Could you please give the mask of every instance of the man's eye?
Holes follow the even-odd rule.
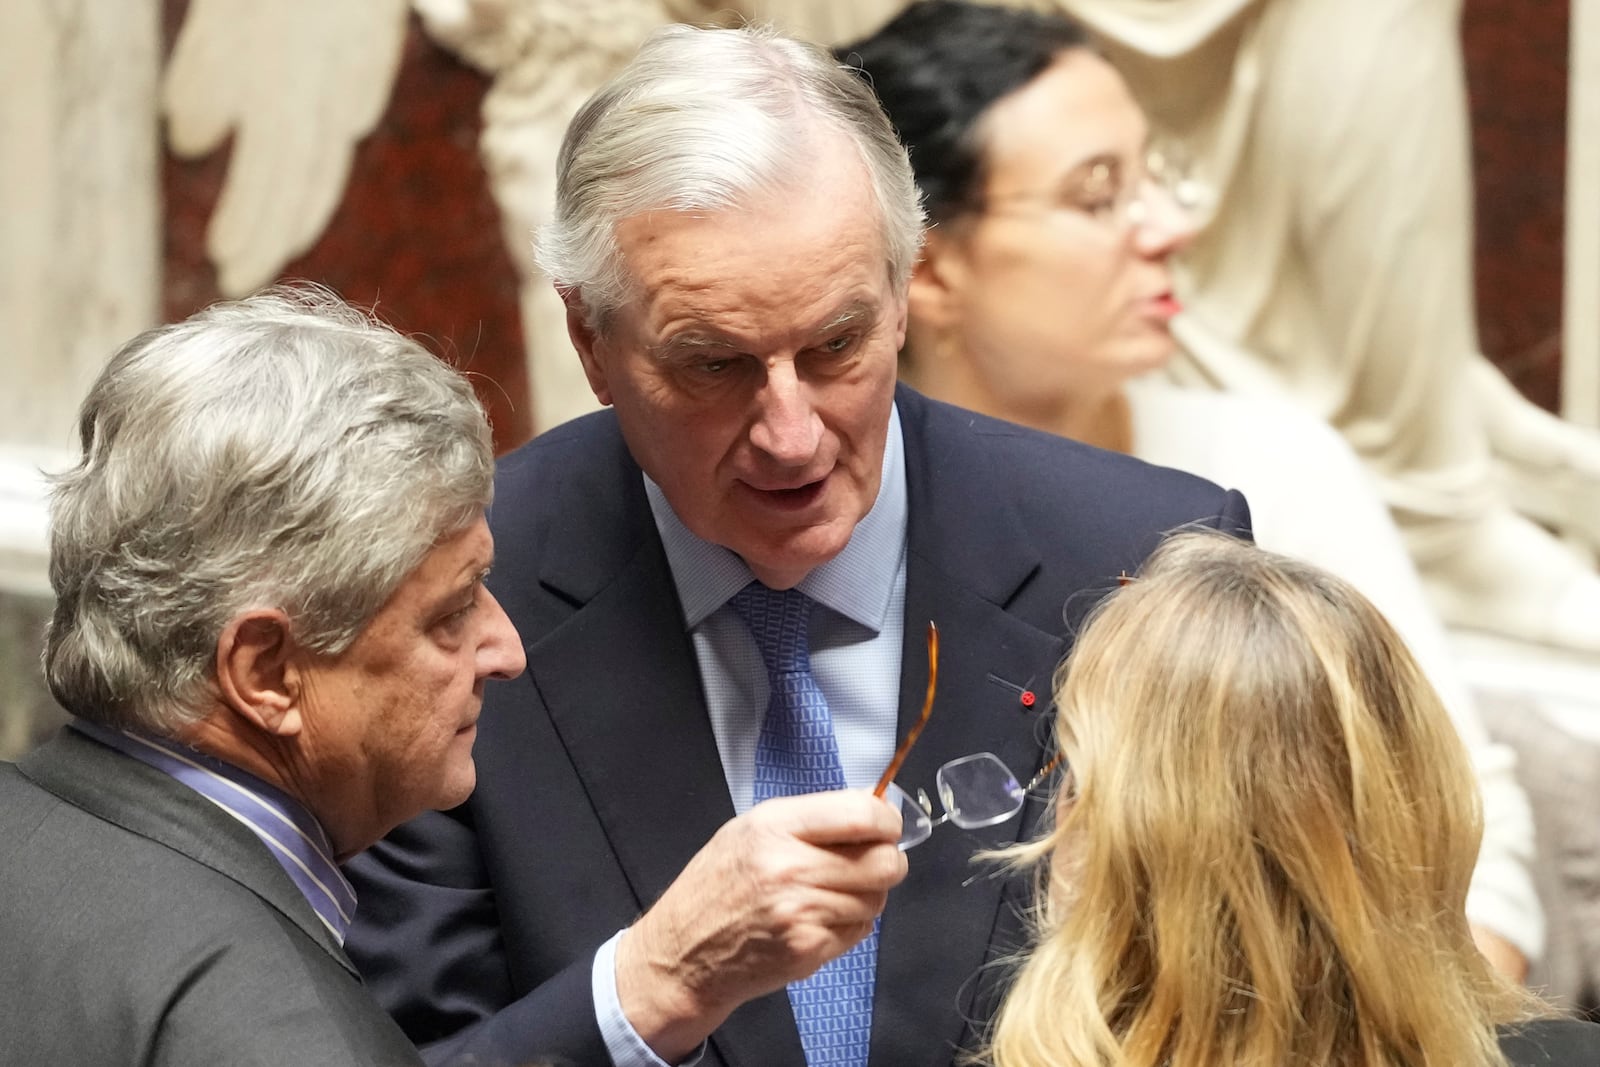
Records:
[[[676,362],[678,373],[701,377],[715,377],[726,376],[736,365],[738,358],[736,354],[723,352],[716,354],[702,352],[700,353],[685,353],[683,358]]]
[[[834,338],[824,343],[823,349],[829,353],[836,354],[848,351],[853,345],[856,339],[854,334]]]
[[[440,628],[447,631],[453,631],[459,629],[473,611],[475,604],[463,607],[440,618],[436,624]]]
[[[441,616],[434,622],[433,627],[442,633],[454,635],[459,632],[478,606],[479,599],[476,589],[470,601],[451,611]]]

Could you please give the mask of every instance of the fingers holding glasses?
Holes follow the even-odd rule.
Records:
[[[771,825],[777,833],[788,834],[820,846],[893,842],[901,833],[898,810],[865,790],[842,790],[773,799],[757,805],[748,813],[760,825]]]
[[[864,791],[842,791],[771,800],[724,824],[645,914],[624,934],[617,951],[617,991],[628,1020],[655,1052],[669,1060],[689,1053],[741,1003],[808,976],[865,937],[886,902],[889,890],[903,879],[908,865],[896,846],[901,827],[896,812]]]

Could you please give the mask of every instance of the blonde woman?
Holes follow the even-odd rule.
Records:
[[[1055,829],[1023,854],[1048,870],[1038,940],[998,1016],[989,1052],[995,1067],[1241,1067],[1388,1067],[1593,1064],[1600,1061],[1600,1026],[1542,1014],[1539,1004],[1495,973],[1475,948],[1463,907],[1482,828],[1478,797],[1466,754],[1436,694],[1392,627],[1354,587],[1317,567],[1226,539],[1186,533],[1167,542],[1132,583],[1109,599],[1080,637],[1058,684],[1058,740],[1067,765]]]

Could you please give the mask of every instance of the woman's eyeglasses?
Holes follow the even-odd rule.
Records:
[[[1080,215],[1112,231],[1123,234],[1151,219],[1151,196],[1161,196],[1186,213],[1198,210],[1205,200],[1202,186],[1191,175],[1182,155],[1174,151],[1152,148],[1133,164],[1113,156],[1096,157],[1075,169],[1060,188],[1049,192],[1018,193],[974,204],[973,210],[983,214],[1004,215],[1018,212],[1059,211]]]
[[[914,798],[892,782],[931,714],[936,687],[938,658],[938,628],[930,621],[928,631],[929,680],[923,709],[906,734],[873,792],[902,813],[903,827],[898,846],[903,852],[928,839],[936,827],[948,821],[964,829],[977,829],[1002,823],[1022,811],[1027,795],[1047,778],[1062,760],[1059,753],[1024,787],[1001,759],[989,751],[961,757],[942,765],[935,774],[936,789],[943,811],[935,818],[931,801],[923,789]]]

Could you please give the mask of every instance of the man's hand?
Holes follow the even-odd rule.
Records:
[[[663,895],[619,940],[616,960],[618,997],[631,1026],[656,1053],[670,1064],[688,1055],[741,1004],[808,976],[864,938],[883,909],[889,890],[904,878],[908,864],[897,846],[901,823],[899,812],[866,791],[841,791],[770,800],[724,825],[690,862]]]

